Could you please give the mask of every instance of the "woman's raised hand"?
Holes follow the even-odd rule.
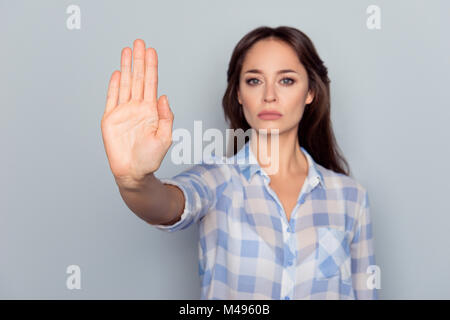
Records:
[[[114,71],[110,80],[107,96],[106,107],[101,122],[102,137],[111,170],[118,184],[131,188],[139,184],[145,177],[158,169],[172,142],[172,130],[174,115],[170,109],[168,100],[166,95],[157,98],[158,72],[158,62],[157,53],[153,47],[145,48],[144,40],[136,39],[133,45],[133,52],[129,47],[123,48],[121,56],[121,71]],[[133,59],[133,71],[131,69]]]

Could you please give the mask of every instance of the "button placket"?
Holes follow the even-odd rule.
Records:
[[[308,188],[306,181],[299,195],[299,199],[291,213],[290,221],[288,220],[284,209],[277,195],[269,186],[270,181],[270,177],[263,175],[264,186],[268,192],[276,202],[279,214],[283,216],[281,220],[282,227],[281,230],[283,241],[283,253],[284,251],[281,285],[281,296],[289,299],[289,295],[293,294],[295,285],[296,271],[295,265],[296,257],[296,239],[293,225],[295,213],[298,211],[298,207],[304,202],[305,192]],[[289,257],[286,257],[287,253]]]
[[[291,232],[283,232],[283,251],[284,255],[283,259],[282,282],[282,296],[287,296],[292,295],[295,286],[296,276],[296,267],[295,263],[296,259],[296,241],[295,234]],[[287,230],[288,228],[284,229]]]

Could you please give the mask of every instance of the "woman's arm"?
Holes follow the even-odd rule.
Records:
[[[371,299],[378,299],[378,294],[377,289],[372,287],[371,283],[374,276],[380,276],[377,274],[373,275],[369,273],[368,266],[375,266],[374,242],[372,230],[372,224],[370,212],[369,200],[367,190],[363,197],[363,202],[360,208],[359,214],[356,222],[357,226],[355,232],[351,245],[351,258],[352,278],[354,293],[356,299],[362,299],[366,300]]]
[[[131,211],[132,211],[139,217],[150,224],[154,224],[171,225],[180,220],[182,214],[184,210],[185,199],[182,191],[177,187],[172,185],[164,184],[151,173],[143,181],[131,188],[126,185],[122,186],[120,182],[117,182],[121,196]]]

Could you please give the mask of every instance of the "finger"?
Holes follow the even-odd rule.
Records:
[[[107,99],[106,104],[105,113],[109,113],[111,111],[117,106],[119,93],[120,71],[115,70],[117,71],[114,71],[110,79],[107,95]]]
[[[130,98],[131,73],[131,50],[128,46],[122,50],[121,61],[121,75],[120,82],[119,99],[119,103],[127,102]]]
[[[166,94],[158,99],[157,107],[159,120],[158,121],[158,129],[155,135],[164,140],[172,140],[172,128],[174,116],[172,110],[171,112],[170,108]]]
[[[142,100],[143,96],[144,77],[145,67],[145,43],[142,39],[138,39],[134,41],[133,52],[133,65],[132,88],[132,99],[138,100]]]
[[[145,71],[144,97],[144,101],[152,102],[156,101],[157,96],[158,74],[158,59],[156,50],[153,48],[148,48],[146,51],[145,66],[146,70]]]

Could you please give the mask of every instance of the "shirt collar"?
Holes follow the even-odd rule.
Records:
[[[263,176],[270,179],[266,173],[260,166],[257,160],[250,147],[250,141],[247,141],[243,147],[236,153],[235,158],[235,162],[246,179],[250,181],[255,174],[258,173]],[[308,172],[307,181],[309,181],[313,187],[317,184],[319,184],[323,187],[325,186],[324,183],[323,175],[319,169],[317,164],[309,153],[301,145],[300,147],[306,158],[308,163]]]

